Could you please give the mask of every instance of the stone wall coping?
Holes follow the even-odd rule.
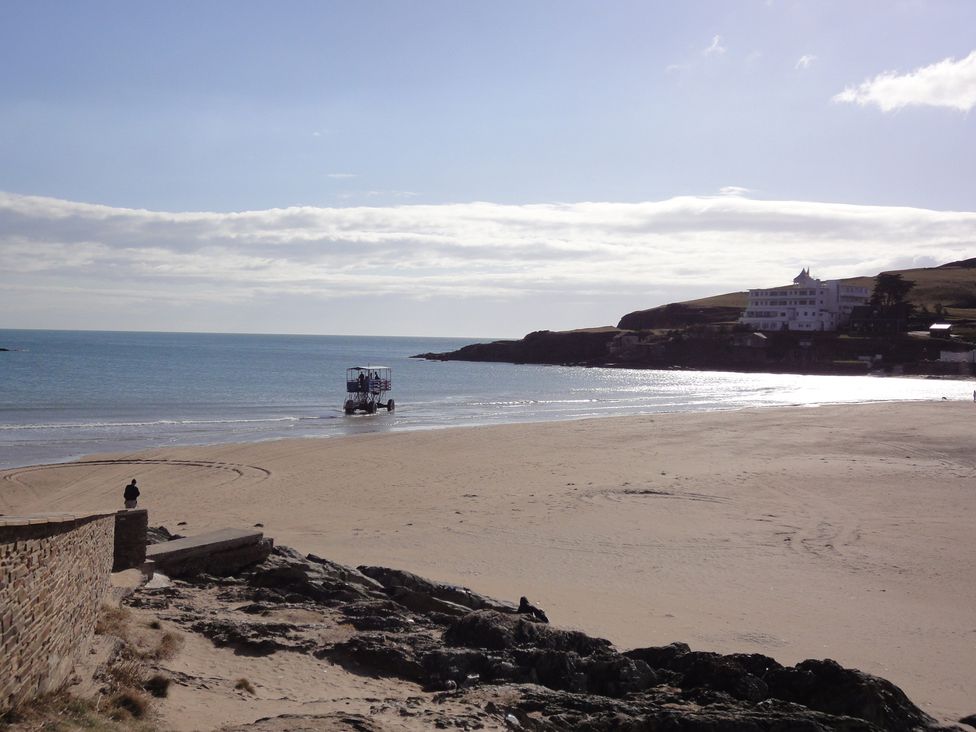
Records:
[[[58,512],[17,515],[0,515],[0,527],[19,527],[49,524],[67,523],[86,519],[112,517],[118,512],[114,510],[104,510],[102,511],[70,512]]]
[[[146,552],[146,557],[159,563],[196,556],[205,556],[214,552],[260,543],[263,538],[263,532],[246,529],[225,528],[197,535],[155,544],[148,546]]]

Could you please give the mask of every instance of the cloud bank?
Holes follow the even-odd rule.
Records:
[[[863,106],[875,104],[883,111],[887,112],[911,105],[922,105],[951,108],[967,112],[976,106],[976,50],[961,60],[947,59],[903,75],[892,72],[883,73],[854,87],[849,87],[833,97],[833,101],[853,103]]]
[[[27,309],[66,310],[123,303],[163,312],[170,304],[191,303],[236,306],[285,297],[316,303],[384,299],[391,304],[446,299],[486,310],[504,302],[562,303],[582,299],[617,303],[626,295],[638,307],[651,307],[664,301],[787,282],[802,265],[820,277],[871,275],[888,268],[933,264],[973,256],[976,248],[976,213],[808,202],[751,200],[740,195],[679,197],[657,202],[506,205],[486,203],[335,208],[300,207],[233,213],[148,211],[0,193],[0,266],[10,284],[0,296],[7,317],[0,327],[24,327],[14,319]],[[614,322],[623,312],[613,310],[592,322]]]

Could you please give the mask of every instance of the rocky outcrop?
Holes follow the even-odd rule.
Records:
[[[721,654],[693,650],[683,643],[619,651],[609,641],[544,623],[534,615],[460,587],[434,582],[402,570],[368,566],[354,569],[277,546],[266,560],[230,579],[202,576],[159,590],[139,590],[128,602],[156,609],[164,617],[245,655],[285,652],[310,653],[361,674],[397,677],[440,693],[428,698],[432,709],[447,696],[479,711],[473,719],[451,721],[440,706],[438,726],[475,728],[493,718],[496,725],[531,730],[578,730],[785,731],[906,732],[939,727],[890,682],[827,660],[809,660],[789,667],[761,654]],[[206,595],[217,600],[225,611],[202,610],[194,598]],[[326,716],[308,719],[308,729],[329,729],[326,725]]]
[[[266,561],[242,575],[251,587],[271,591],[261,596],[274,602],[303,602],[308,600],[333,606],[381,597],[383,593],[382,585],[358,571],[312,555],[304,556],[289,547],[276,547]]]
[[[431,611],[446,612],[453,615],[462,615],[472,610],[485,609],[492,609],[504,612],[515,612],[514,606],[500,602],[462,587],[440,583],[436,583],[406,571],[374,566],[359,566],[358,571],[379,583],[392,598],[408,608],[420,611]]]
[[[543,330],[530,333],[520,340],[508,340],[469,345],[452,352],[419,354],[413,357],[434,360],[449,360],[566,365],[586,365],[603,363],[607,360],[609,343],[619,331],[611,328],[590,330],[558,331]]]

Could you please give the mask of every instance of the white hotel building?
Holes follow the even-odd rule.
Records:
[[[854,307],[866,304],[870,296],[868,288],[844,284],[839,280],[822,281],[811,277],[808,269],[804,269],[793,281],[793,285],[774,289],[753,289],[748,291],[748,304],[739,322],[760,331],[833,331],[847,322]]]

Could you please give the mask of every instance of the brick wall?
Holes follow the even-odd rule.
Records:
[[[117,512],[115,523],[114,560],[112,571],[117,572],[132,568],[139,568],[146,560],[147,535],[148,521],[148,511],[144,509],[125,509]]]
[[[0,516],[0,713],[37,695],[59,689],[69,678],[77,658],[88,651],[98,613],[110,583],[116,514],[111,513],[51,514],[23,517]]]

